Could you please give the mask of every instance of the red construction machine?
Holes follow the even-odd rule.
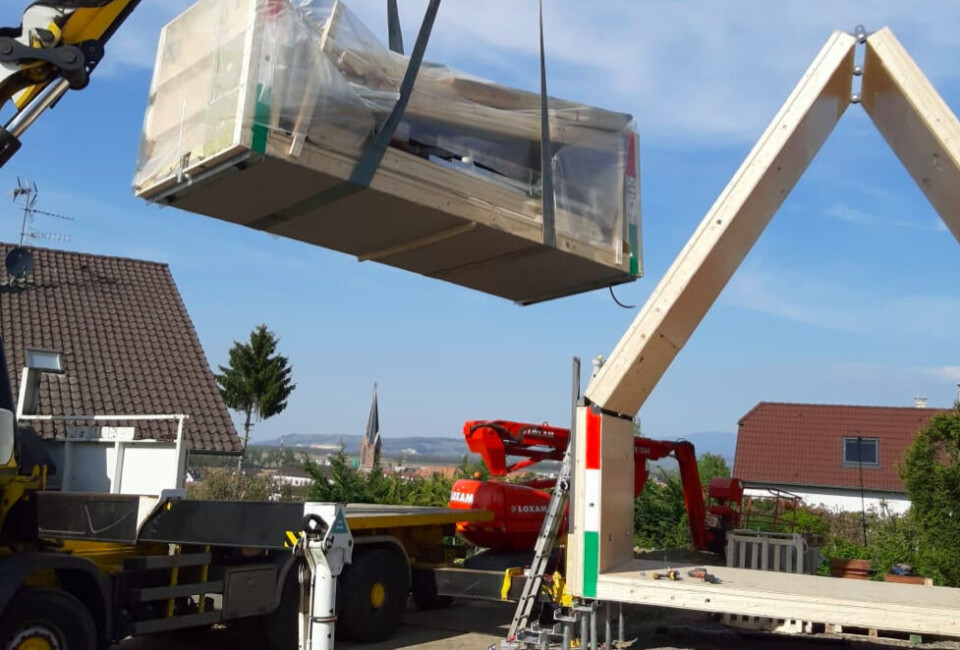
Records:
[[[475,546],[503,552],[533,551],[550,499],[550,490],[555,484],[555,478],[536,478],[514,482],[502,480],[542,461],[560,461],[570,441],[569,429],[544,425],[495,420],[466,422],[463,431],[470,451],[481,456],[494,480],[460,479],[453,485],[450,501],[451,508],[488,510],[496,514],[492,521],[459,523],[456,531]],[[677,461],[682,482],[693,547],[699,550],[722,551],[727,530],[739,527],[741,516],[740,508],[743,497],[743,483],[737,478],[716,478],[711,480],[705,494],[700,478],[694,446],[686,441],[669,442],[637,437],[634,441],[634,495],[641,493],[649,477],[647,462],[673,456]],[[558,535],[567,534],[566,516]]]

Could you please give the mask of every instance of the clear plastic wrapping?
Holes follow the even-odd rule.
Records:
[[[182,182],[196,167],[211,163],[226,151],[241,146],[263,154],[271,137],[290,143],[283,155],[297,159],[307,146],[357,157],[395,105],[408,59],[387,49],[339,0],[201,0],[164,29],[134,182],[138,193],[149,196],[150,188]],[[442,66],[424,62],[404,116],[390,149],[460,172],[518,198],[530,209],[524,216],[538,223],[541,219],[540,96],[502,86]],[[630,116],[551,98],[550,113],[557,234],[608,252],[612,264],[625,267],[624,255],[638,257],[639,186],[636,165],[636,129]]]

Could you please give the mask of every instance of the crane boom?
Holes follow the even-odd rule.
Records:
[[[90,74],[102,58],[105,44],[138,5],[141,0],[64,0],[60,2],[35,2],[26,9],[20,26],[15,28],[0,28],[0,108],[11,102],[16,112],[0,130],[0,168],[20,149],[20,137],[46,110],[56,104],[68,90],[86,88]]]

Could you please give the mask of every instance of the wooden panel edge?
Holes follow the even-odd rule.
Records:
[[[854,36],[834,31],[765,132],[721,194],[586,391],[587,398],[604,408],[631,416],[637,412],[672,360],[701,320],[766,225],[831,132],[849,103],[852,84]],[[661,359],[656,366],[643,365],[644,360],[653,357]]]
[[[881,134],[958,241],[960,241],[960,122],[890,29],[884,28],[871,35],[867,40],[862,91],[862,105]]]

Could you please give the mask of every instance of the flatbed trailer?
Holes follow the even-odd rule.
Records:
[[[105,647],[126,637],[240,622],[263,636],[265,647],[281,649],[332,647],[335,624],[338,637],[362,641],[383,641],[397,629],[410,594],[425,608],[440,602],[432,569],[452,562],[456,551],[448,542],[465,513],[444,508],[267,502],[192,501],[169,494],[153,496],[51,492],[34,494],[36,550],[0,555],[0,626],[16,624],[24,594],[57,594],[68,602],[64,616],[76,618],[78,602],[95,627],[95,647]],[[315,622],[325,631],[308,644],[306,630]],[[318,602],[330,607],[324,616],[316,616]],[[481,512],[476,515],[478,522],[493,515]]]

